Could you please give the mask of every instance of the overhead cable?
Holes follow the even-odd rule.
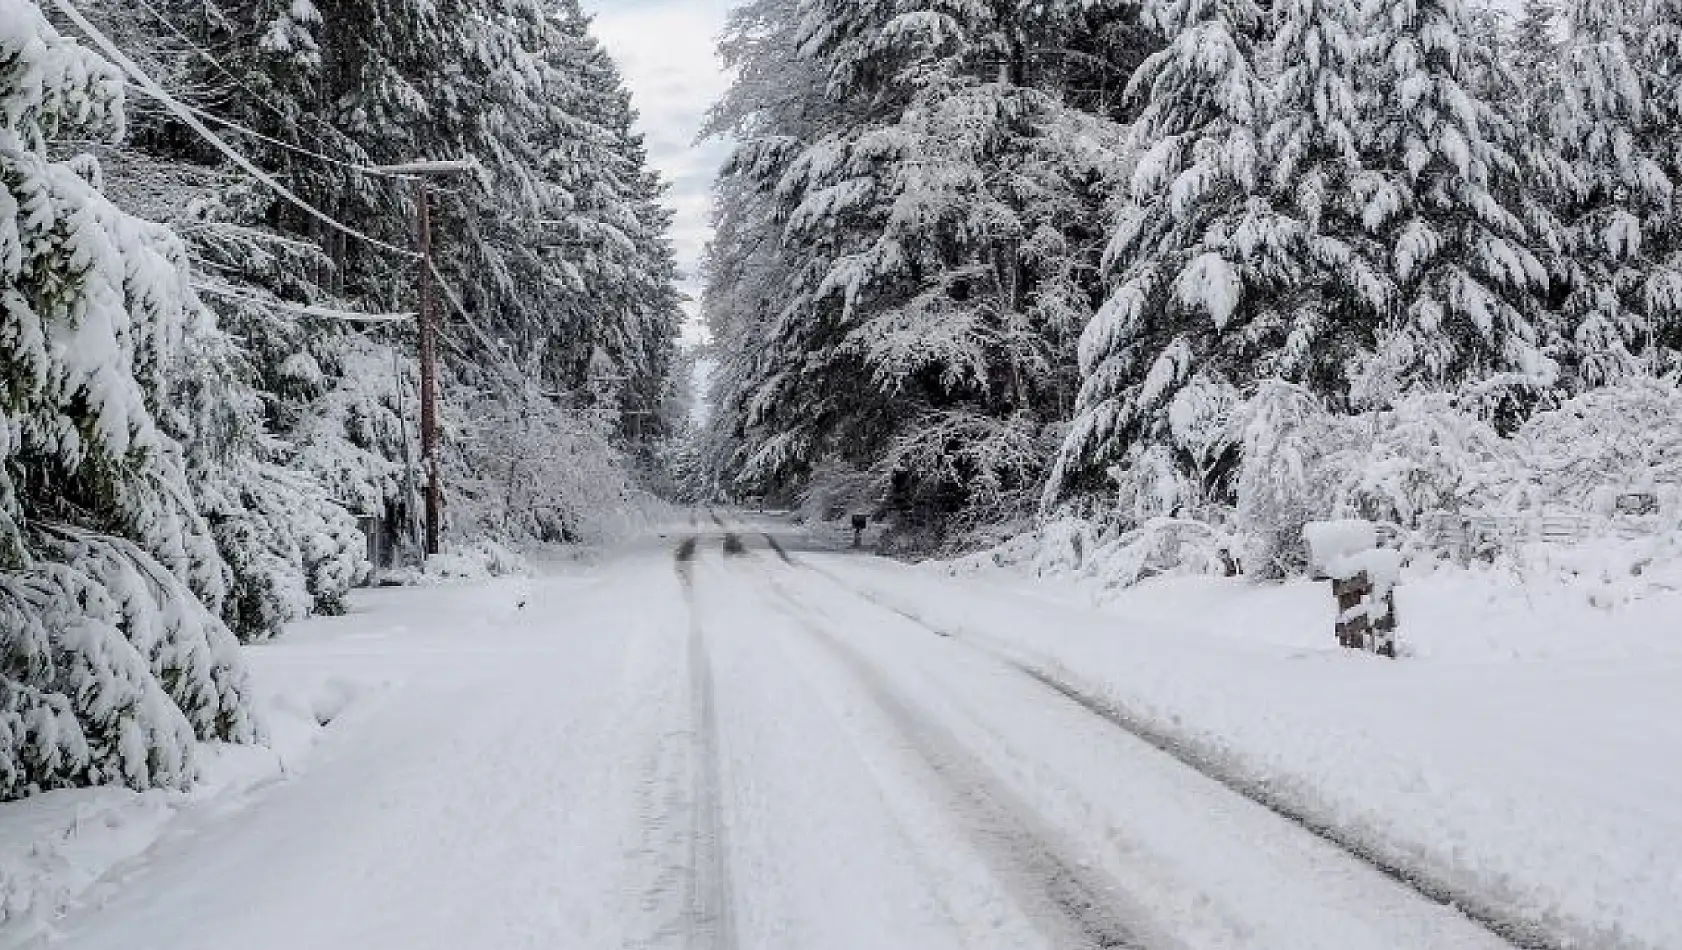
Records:
[[[257,166],[212,131],[187,107],[163,89],[96,27],[68,0],[52,0],[60,12],[83,32],[110,60],[124,69],[130,77],[181,121],[207,141],[236,165],[283,198],[332,229],[413,261],[421,256],[417,252],[398,247],[341,222],[310,204]]]
[[[321,137],[298,128],[296,122],[279,108],[240,79],[212,54],[198,45],[190,36],[147,0],[134,0],[137,4],[145,10],[156,20],[230,81],[250,96],[257,103],[323,147],[327,144]]]
[[[285,310],[306,317],[353,323],[373,324],[406,322],[414,319],[415,313],[395,313],[377,314],[320,307],[278,299],[265,299],[242,293],[232,286],[210,282],[193,281],[192,286],[196,292],[260,307]]]
[[[182,102],[181,105],[202,119],[221,126],[231,131],[254,138],[276,147],[361,174],[407,181],[412,180],[414,176],[404,173],[348,161],[277,139],[236,122],[203,109]],[[156,99],[152,91],[129,81],[124,87]]]

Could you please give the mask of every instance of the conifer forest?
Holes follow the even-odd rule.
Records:
[[[693,948],[1040,947],[1660,947],[1682,941],[1676,636],[1682,592],[1682,0],[0,0],[0,933],[91,947]],[[315,823],[276,817],[309,793],[344,801],[346,917],[317,916],[304,895],[264,919],[327,930],[287,943],[206,928],[189,942],[133,925],[121,903],[211,886],[190,874],[309,844]],[[413,878],[415,901],[368,892],[385,854],[511,889],[497,931],[408,926],[455,907],[442,875]],[[229,787],[255,801],[245,855],[176,863]],[[652,106],[684,91],[679,52],[700,43],[722,93],[685,129]],[[178,811],[159,851],[95,836]],[[672,144],[723,163],[689,196]],[[563,901],[533,870],[569,861]],[[1264,880],[1307,889],[1275,901],[1242,890]],[[716,37],[688,28],[693,10],[716,10]]]

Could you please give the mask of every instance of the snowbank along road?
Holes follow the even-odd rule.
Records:
[[[305,634],[261,663],[395,671],[392,683],[335,722],[306,775],[262,791],[233,815],[185,813],[159,844],[111,875],[108,888],[26,944],[131,950],[396,948],[419,950],[516,948],[907,948],[1196,948],[1394,950],[1560,946],[1546,928],[1364,851],[1206,763],[998,644],[943,630],[885,602],[850,575],[848,556],[774,522],[709,513],[667,536],[591,568],[501,587],[388,594],[360,615]]]

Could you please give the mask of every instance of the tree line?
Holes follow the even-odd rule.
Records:
[[[1204,425],[1280,382],[1338,415],[1372,412],[1429,394],[1509,435],[1536,413],[1611,384],[1673,375],[1682,338],[1682,231],[1674,191],[1682,179],[1682,4],[1669,0],[1530,0],[1517,17],[1451,0],[973,0],[961,3],[816,0],[754,0],[735,12],[721,50],[739,73],[712,126],[740,142],[719,184],[705,308],[720,354],[704,457],[714,483],[746,496],[859,496],[892,512],[908,546],[971,546],[1038,515],[1074,512],[1131,525],[1143,495],[1172,510],[1236,502],[1246,444],[1262,452],[1270,437]]]
[[[378,168],[419,159],[470,160],[473,174],[433,184],[433,238],[443,359],[443,458],[450,537],[570,541],[605,532],[609,517],[640,494],[663,443],[684,425],[679,297],[660,183],[648,164],[626,87],[575,0],[0,0],[0,521],[0,801],[66,785],[186,786],[198,740],[257,741],[263,732],[237,641],[268,638],[306,614],[335,611],[370,570],[358,515],[383,518],[389,541],[406,544],[416,499],[415,183]]]

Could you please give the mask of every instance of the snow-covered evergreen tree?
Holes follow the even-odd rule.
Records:
[[[1576,173],[1564,152],[1559,113],[1562,98],[1557,17],[1550,12],[1551,0],[1530,6],[1517,23],[1500,8],[1474,5],[1469,8],[1467,41],[1463,46],[1470,61],[1466,87],[1490,108],[1486,134],[1492,144],[1514,161],[1504,172],[1498,165],[1493,179],[1495,196],[1518,216],[1530,238],[1529,247],[1543,266],[1547,278],[1529,299],[1531,321],[1538,325],[1556,328],[1555,357],[1570,365],[1569,326],[1563,311],[1570,280],[1569,230],[1562,218],[1579,186]],[[1518,43],[1531,41],[1533,33],[1539,45],[1521,50]]]
[[[1645,356],[1653,354],[1656,330],[1682,324],[1682,310],[1664,294],[1648,294],[1649,288],[1664,283],[1662,272],[1649,257],[1646,222],[1666,216],[1675,187],[1663,168],[1647,154],[1649,110],[1643,81],[1624,46],[1630,32],[1629,5],[1621,0],[1573,0],[1564,12],[1570,29],[1560,81],[1566,96],[1560,118],[1561,141],[1572,164],[1577,186],[1566,207],[1570,228],[1570,291],[1565,308],[1572,338],[1571,362],[1577,386],[1593,386],[1641,371]]]
[[[478,173],[434,188],[431,204],[434,258],[443,281],[436,302],[446,367],[445,400],[477,401],[484,390],[517,404],[530,384],[559,404],[618,411],[615,438],[643,442],[663,435],[660,409],[681,319],[660,183],[650,172],[624,85],[574,0],[451,0],[447,4],[354,0],[314,3],[160,1],[159,10],[211,54],[189,56],[195,106],[260,133],[225,132],[261,165],[275,170],[307,201],[388,245],[384,248],[330,227],[254,183],[224,184],[213,177],[222,159],[168,119],[145,116],[136,142],[155,166],[198,168],[216,186],[167,205],[217,286],[207,297],[248,362],[274,442],[252,452],[269,464],[310,474],[333,505],[382,516],[398,542],[415,516],[408,469],[417,455],[412,327],[373,327],[301,314],[300,304],[328,311],[399,312],[414,309],[415,265],[389,252],[412,244],[413,183],[367,172],[366,166],[422,158],[474,157]],[[273,589],[241,616],[277,619],[295,614],[304,576],[354,577],[344,516],[295,498],[301,521],[221,517],[219,537],[263,539],[254,549],[227,553],[245,592]],[[248,471],[206,498],[221,512],[288,494],[273,477],[256,484]],[[297,568],[285,576],[244,576],[280,551],[297,552]],[[331,608],[343,592],[312,591],[316,608]],[[305,555],[324,537],[335,539],[331,556]],[[160,38],[174,32],[156,21]]]
[[[185,253],[173,233],[122,213],[102,193],[100,164],[87,154],[56,161],[53,146],[68,140],[109,140],[123,131],[122,86],[115,69],[55,31],[32,2],[0,0],[0,279],[6,302],[0,313],[0,799],[66,785],[118,783],[137,788],[184,785],[192,780],[194,739],[253,740],[258,728],[248,706],[246,675],[236,642],[214,613],[227,593],[225,569],[195,499],[182,447],[159,421],[178,393],[185,341],[206,329],[208,317],[189,287]]]
[[[588,31],[588,19],[571,0],[553,17],[559,36],[532,48],[548,51],[548,65],[560,84],[556,110],[535,133],[542,149],[537,166],[556,194],[545,210],[548,264],[562,293],[549,312],[551,322],[563,313],[577,336],[555,335],[542,344],[551,366],[562,367],[549,378],[557,386],[578,391],[593,377],[612,377],[622,426],[646,439],[664,435],[660,403],[672,370],[682,313],[675,288],[676,263],[667,239],[672,214],[658,203],[664,187],[651,170],[625,84],[611,58]]]
[[[1627,40],[1634,64],[1641,78],[1648,120],[1641,137],[1642,152],[1662,170],[1673,188],[1682,186],[1682,144],[1676,133],[1682,126],[1682,0],[1647,0],[1635,20],[1634,39]],[[1643,291],[1648,312],[1653,316],[1654,343],[1663,349],[1662,359],[1674,362],[1682,348],[1682,327],[1674,317],[1682,308],[1682,209],[1673,195],[1667,212],[1648,216],[1644,224],[1644,247],[1653,267]]]
[[[1083,380],[1073,421],[1045,492],[1048,502],[1064,494],[1097,491],[1107,471],[1139,443],[1165,440],[1168,410],[1177,391],[1196,375],[1240,380],[1256,370],[1262,336],[1284,324],[1281,293],[1297,281],[1300,264],[1289,252],[1304,239],[1300,223],[1274,214],[1265,197],[1267,171],[1260,155],[1269,93],[1255,63],[1267,30],[1262,8],[1252,0],[1161,0],[1148,6],[1153,21],[1168,38],[1168,46],[1145,62],[1133,79],[1132,93],[1147,98],[1143,113],[1132,129],[1134,161],[1105,259],[1115,284],[1081,338],[1079,354]]]
[[[353,518],[312,473],[289,467],[295,456],[290,446],[267,433],[262,396],[246,359],[224,330],[204,327],[187,341],[187,371],[175,406],[165,419],[188,447],[188,466],[197,490],[199,509],[206,517],[229,572],[229,591],[222,605],[222,617],[242,640],[278,635],[287,623],[317,613],[341,613],[347,592],[367,577],[366,541]]]
[[[1559,373],[1553,357],[1560,329],[1547,323],[1541,299],[1550,279],[1537,249],[1555,237],[1537,232],[1526,211],[1546,201],[1526,194],[1523,165],[1510,149],[1501,115],[1470,86],[1477,56],[1462,0],[1368,0],[1364,113],[1371,125],[1362,149],[1370,175],[1363,192],[1365,224],[1384,236],[1400,294],[1395,316],[1384,329],[1377,358],[1368,364],[1363,395],[1380,402],[1410,388],[1475,387],[1495,405],[1512,410],[1556,382]]]
[[[1541,102],[1544,94],[1558,90],[1561,54],[1558,26],[1560,11],[1559,0],[1524,0],[1505,49],[1513,68],[1524,80],[1526,98]]]
[[[796,492],[819,470],[868,470],[906,523],[922,520],[937,538],[959,511],[986,508],[994,519],[1022,512],[1035,493],[1047,425],[1063,413],[1073,381],[1073,339],[1091,311],[1097,261],[1099,210],[1119,137],[1110,119],[1071,106],[1071,98],[1105,99],[1089,87],[1063,95],[1071,76],[1100,68],[1112,82],[1116,63],[1070,52],[1096,35],[1083,32],[1136,14],[1077,4],[806,3],[757,3],[739,12],[724,50],[742,70],[717,124],[744,142],[720,190],[720,229],[706,307],[724,352],[712,429],[721,467],[749,492]],[[770,305],[750,304],[744,287]]]
[[[1373,350],[1376,330],[1393,305],[1395,290],[1382,250],[1364,225],[1360,195],[1366,176],[1359,148],[1362,124],[1356,88],[1358,48],[1353,35],[1357,12],[1354,0],[1282,0],[1274,6],[1273,75],[1269,122],[1263,142],[1263,163],[1270,171],[1276,212],[1292,223],[1282,230],[1291,242],[1287,251],[1301,269],[1279,313],[1285,324],[1272,334],[1282,338],[1274,371],[1285,377],[1301,380],[1332,405],[1348,405],[1350,366]]]
[[[1021,508],[1037,482],[1039,413],[1059,404],[1068,383],[1066,357],[1077,329],[1087,320],[1095,253],[1092,243],[1097,203],[1082,184],[1103,177],[1111,160],[1102,149],[1118,138],[1107,126],[1062,105],[1035,54],[1060,47],[1068,12],[1061,4],[885,11],[877,23],[865,7],[808,4],[807,15],[821,18],[828,31],[806,41],[829,68],[832,96],[878,103],[878,114],[859,116],[823,138],[795,160],[780,187],[799,196],[788,227],[797,240],[831,249],[828,269],[812,296],[812,308],[832,316],[838,334],[825,373],[838,384],[856,371],[870,374],[887,411],[862,414],[866,444],[890,444],[887,455],[856,459],[881,466],[908,512],[981,505],[1000,515]]]
[[[737,76],[725,98],[715,106],[706,131],[712,134],[734,134],[738,147],[715,187],[714,236],[708,248],[702,306],[719,355],[709,386],[711,404],[704,454],[709,492],[736,486],[749,493],[790,493],[799,475],[818,463],[816,429],[819,418],[799,381],[804,359],[804,323],[787,295],[804,261],[783,243],[776,182],[797,147],[814,136],[825,106],[825,78],[812,61],[798,55],[796,0],[757,0],[733,10],[719,51]]]

